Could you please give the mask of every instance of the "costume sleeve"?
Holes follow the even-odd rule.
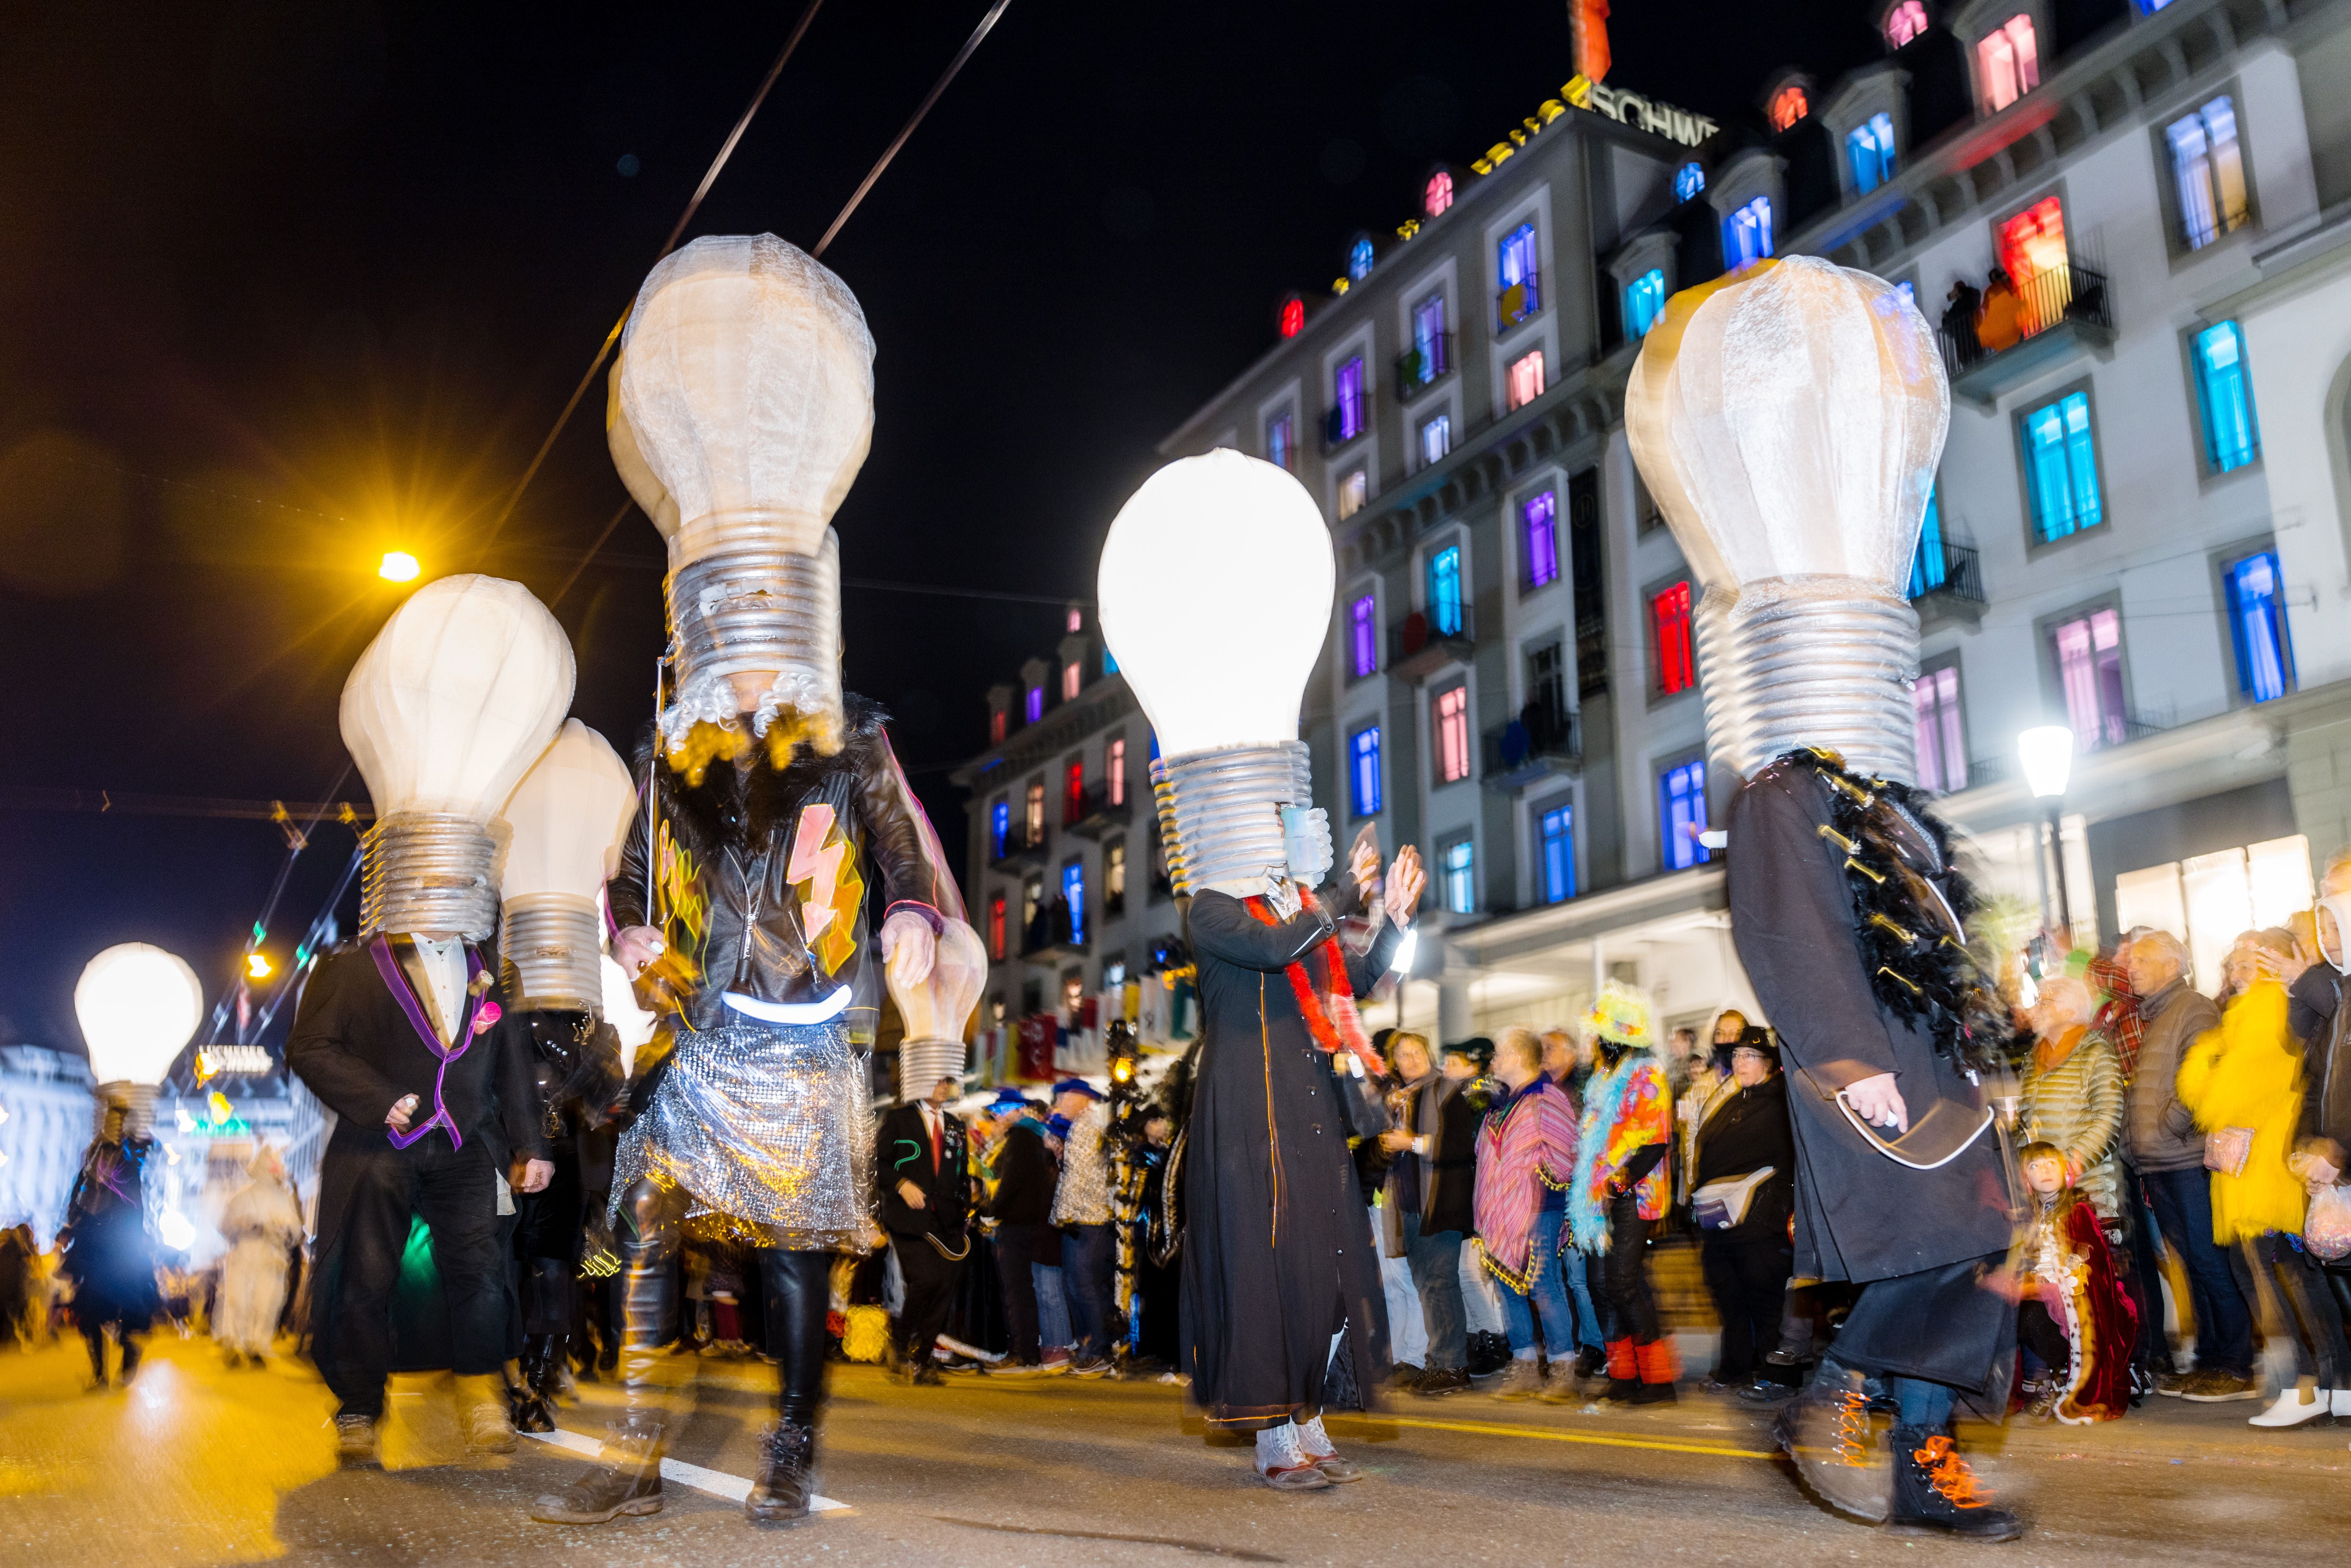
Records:
[[[499,1052],[494,1081],[502,1125],[513,1158],[550,1161],[554,1155],[546,1135],[545,1121],[528,1057],[528,1038],[518,1014],[508,1012],[489,1032],[486,1039]]]
[[[914,906],[937,922],[966,919],[965,905],[942,845],[906,780],[884,732],[873,737],[859,778],[860,812],[866,830],[868,853],[878,873],[889,914],[904,905]]]
[[[287,1067],[341,1119],[362,1127],[381,1124],[404,1092],[359,1055],[349,1041],[350,990],[367,961],[363,951],[353,947],[324,960],[305,987],[285,1050]]]
[[[2173,1137],[2191,1137],[2198,1124],[2193,1110],[2210,1081],[2210,1070],[2228,1046],[2235,1043],[2236,1032],[2227,1030],[2227,1019],[2213,1002],[2199,993],[2191,992],[2175,1005],[2183,1009],[2181,1039],[2189,1042],[2181,1051],[2172,1094],[2162,1114],[2162,1128]],[[2192,1096],[2186,1087],[2189,1061],[2191,1051],[2210,1040],[2214,1044],[2214,1053],[2208,1061]]]
[[[2225,1029],[2210,1030],[2196,1038],[2182,1053],[2176,1078],[2173,1104],[2192,1113],[2202,1105],[2228,1048],[2229,1037]]]
[[[638,783],[638,805],[624,833],[617,872],[606,885],[607,904],[614,929],[653,925],[647,894],[649,854],[649,812],[644,809],[645,792],[653,788],[651,764]]]
[[[2323,1037],[2331,1028],[2341,1000],[2337,977],[2326,963],[2314,964],[2294,984],[2290,992],[2289,1026],[2295,1038],[2308,1042]]]
[[[1323,915],[1305,910],[1285,922],[1270,926],[1256,919],[1240,901],[1220,893],[1204,892],[1193,898],[1189,917],[1190,941],[1198,954],[1255,971],[1270,972],[1285,969],[1331,934],[1332,925]]]
[[[1795,1066],[1818,1073],[1828,1090],[1897,1068],[1897,1056],[1860,956],[1852,901],[1838,863],[1816,831],[1817,823],[1798,789],[1823,787],[1789,768],[1775,765],[1736,793],[1729,812],[1729,893],[1734,944],[1765,1016],[1780,1023],[1783,1049]]]
[[[1346,958],[1350,988],[1358,998],[1367,998],[1393,961],[1395,949],[1401,940],[1401,935],[1393,923],[1384,921],[1366,951],[1360,954],[1349,952]]]

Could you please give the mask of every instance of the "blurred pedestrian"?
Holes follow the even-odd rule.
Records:
[[[218,1229],[231,1246],[222,1263],[219,1294],[212,1321],[212,1335],[225,1352],[228,1364],[260,1366],[271,1347],[287,1295],[288,1246],[303,1238],[303,1220],[277,1152],[264,1145],[246,1166],[248,1180],[230,1200],[218,1220]]]
[[[2017,1160],[2028,1191],[2028,1220],[2006,1268],[1996,1278],[2001,1290],[2018,1300],[2019,1364],[2010,1403],[2033,1418],[2076,1425],[2119,1418],[2129,1408],[2129,1354],[2138,1328],[2136,1309],[2123,1289],[2095,1210],[2078,1191],[2073,1161],[2064,1149],[2051,1142],[2034,1139],[2021,1149]]]
[[[162,1303],[156,1280],[157,1255],[145,1224],[145,1173],[155,1146],[152,1139],[131,1125],[127,1108],[111,1103],[105,1107],[99,1134],[87,1151],[70,1195],[59,1241],[62,1256],[59,1273],[73,1284],[73,1315],[89,1353],[93,1392],[109,1387],[105,1335],[110,1328],[120,1344],[120,1364],[112,1385],[126,1387],[137,1372],[147,1331]]]
[[[2028,1017],[2036,1042],[2024,1065],[2016,1131],[2021,1141],[2050,1143],[2061,1152],[2070,1188],[2093,1206],[2104,1225],[2117,1225],[2120,1209],[2119,1172],[2114,1155],[2122,1130],[2124,1102],[2121,1071],[2112,1046],[2089,1027],[2097,1006],[2086,984],[2070,976],[2057,976],[2043,981]]]
[[[2023,307],[2004,268],[1993,267],[1989,274],[1986,289],[1976,317],[1975,338],[1986,354],[1997,353],[2018,343],[2023,335]]]
[[[1074,1338],[1068,1373],[1076,1377],[1100,1377],[1111,1371],[1109,1356],[1114,1332],[1115,1239],[1113,1228],[1109,1105],[1100,1092],[1082,1078],[1073,1077],[1056,1084],[1053,1113],[1047,1123],[1049,1139],[1060,1143],[1061,1169],[1051,1210],[1051,1222],[1060,1231],[1062,1281]]]
[[[19,1224],[0,1231],[0,1351],[18,1348],[27,1317],[32,1268],[36,1252],[29,1225]]]
[[[1041,1240],[1053,1237],[1050,1215],[1059,1176],[1051,1154],[1046,1149],[1035,1109],[1019,1090],[1007,1087],[987,1108],[994,1134],[986,1169],[989,1184],[987,1209],[997,1222],[994,1239],[999,1284],[1010,1343],[1007,1359],[991,1371],[1007,1375],[1032,1374],[1042,1370],[1038,1296],[1032,1262]]]
[[[1675,1108],[1676,1146],[1675,1150],[1674,1198],[1677,1207],[1687,1206],[1693,1181],[1698,1131],[1716,1106],[1731,1096],[1739,1087],[1732,1078],[1730,1055],[1748,1027],[1743,1012],[1727,1009],[1715,1019],[1709,1044],[1693,1066],[1686,1087],[1677,1096]]]
[[[1787,1285],[1792,1272],[1793,1147],[1785,1080],[1781,1073],[1778,1049],[1766,1029],[1742,1024],[1740,1038],[1727,1049],[1731,1092],[1715,1103],[1695,1136],[1692,1221],[1699,1239],[1701,1269],[1721,1327],[1720,1347],[1708,1392],[1742,1388],[1757,1381],[1757,1358],[1778,1344]]]
[[[1976,320],[1981,303],[1981,292],[1965,279],[1955,279],[1948,295],[1942,317],[1943,336],[1961,367],[1971,364],[1983,355],[1976,335]]]
[[[925,1097],[893,1107],[882,1119],[876,1140],[876,1219],[888,1233],[905,1291],[894,1347],[893,1369],[913,1385],[934,1385],[943,1381],[935,1364],[936,1340],[953,1306],[956,1283],[970,1247],[967,1211],[969,1171],[966,1129],[946,1108],[961,1088],[958,1078],[940,1077]]]
[[[1575,1176],[1568,1197],[1574,1246],[1590,1258],[1602,1259],[1604,1291],[1614,1314],[1614,1336],[1607,1344],[1608,1398],[1642,1404],[1673,1400],[1677,1369],[1673,1342],[1665,1336],[1646,1268],[1647,1226],[1666,1215],[1670,1198],[1671,1104],[1662,1068],[1656,1058],[1651,1003],[1644,993],[1614,980],[1602,988],[1586,1021],[1597,1053],[1578,1132]]]
[[[1479,1259],[1499,1283],[1513,1364],[1495,1396],[1510,1400],[1541,1396],[1558,1403],[1574,1396],[1574,1318],[1559,1259],[1569,1243],[1567,1191],[1575,1169],[1577,1133],[1573,1110],[1565,1094],[1541,1071],[1541,1044],[1531,1030],[1505,1028],[1496,1043],[1493,1069],[1508,1093],[1487,1115],[1476,1139],[1476,1221]],[[1548,1371],[1537,1364],[1547,1353]]]
[[[1384,1255],[1406,1260],[1428,1340],[1422,1374],[1409,1385],[1410,1391],[1432,1396],[1459,1392],[1470,1386],[1467,1364],[1467,1322],[1460,1282],[1461,1249],[1474,1225],[1479,1162],[1479,1116],[1466,1093],[1468,1080],[1437,1071],[1423,1035],[1399,1031],[1388,1041],[1388,1054],[1397,1086],[1391,1093],[1391,1126],[1377,1141],[1389,1158],[1379,1211]]]

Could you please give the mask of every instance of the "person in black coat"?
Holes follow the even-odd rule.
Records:
[[[1336,940],[1336,921],[1380,902],[1376,846],[1359,852],[1328,908],[1288,884],[1246,900],[1210,887],[1192,897],[1188,921],[1204,1027],[1192,1111],[1180,1159],[1183,1242],[1181,1347],[1193,1396],[1214,1427],[1259,1433],[1258,1469],[1274,1486],[1295,1490],[1356,1475],[1330,1450],[1320,1419],[1334,1369],[1366,1396],[1388,1379],[1384,1294],[1348,1141],[1385,1128],[1367,1072],[1379,1070],[1349,998],[1366,993],[1391,961],[1400,930],[1416,906],[1422,881],[1417,853],[1407,845],[1384,886],[1384,922],[1364,950]],[[1298,900],[1285,916],[1276,900]]]
[[[1421,1375],[1407,1385],[1410,1391],[1433,1396],[1468,1389],[1467,1324],[1459,1276],[1461,1247],[1475,1228],[1476,1141],[1481,1117],[1467,1095],[1468,1080],[1437,1072],[1425,1038],[1401,1031],[1388,1042],[1397,1084],[1389,1096],[1392,1125],[1375,1142],[1388,1158],[1380,1218],[1384,1255],[1405,1258],[1426,1326],[1428,1346]]]
[[[956,1078],[942,1077],[927,1098],[894,1106],[881,1118],[875,1156],[877,1220],[889,1234],[905,1291],[896,1341],[900,1371],[912,1384],[936,1385],[943,1381],[935,1364],[936,1336],[946,1325],[970,1242],[967,1224],[970,1176],[967,1129],[946,1107],[960,1087]]]
[[[1700,1241],[1701,1269],[1721,1325],[1720,1350],[1712,1380],[1717,1388],[1750,1383],[1757,1356],[1776,1345],[1786,1283],[1792,1272],[1793,1149],[1785,1079],[1779,1071],[1779,1050],[1763,1028],[1748,1024],[1728,1049],[1736,1091],[1718,1103],[1697,1132],[1692,1179],[1692,1218]]]
[[[339,1400],[338,1439],[346,1459],[371,1458],[392,1354],[391,1311],[413,1215],[426,1223],[445,1298],[469,1448],[508,1452],[514,1445],[502,1373],[508,1323],[507,1264],[499,1250],[499,1185],[508,1180],[510,1156],[528,1162],[516,1186],[528,1192],[544,1188],[553,1170],[523,1045],[498,1005],[496,956],[455,936],[374,934],[327,956],[307,981],[285,1051],[289,1068],[338,1118],[321,1166],[312,1327],[321,1373]]]
[[[128,1130],[124,1107],[110,1103],[99,1135],[86,1154],[70,1196],[59,1238],[62,1252],[59,1272],[74,1284],[73,1315],[89,1348],[94,1390],[108,1386],[104,1329],[115,1326],[121,1354],[115,1385],[128,1385],[140,1362],[145,1334],[159,1306],[155,1249],[145,1227],[143,1175],[155,1146],[152,1139]]]
[[[996,1147],[990,1165],[995,1185],[987,1209],[997,1222],[993,1241],[1011,1348],[1002,1372],[1018,1372],[1040,1368],[1040,1321],[1032,1261],[1047,1240],[1059,1247],[1050,1224],[1050,1211],[1058,1182],[1058,1166],[1030,1113],[1031,1105],[1017,1090],[1007,1089],[990,1109],[998,1118]]]

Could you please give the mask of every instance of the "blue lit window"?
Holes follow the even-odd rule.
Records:
[[[1896,170],[1893,127],[1889,114],[1881,111],[1847,133],[1845,140],[1848,158],[1857,193],[1867,193],[1890,180]]]
[[[2198,333],[2193,340],[2196,376],[2203,419],[2206,465],[2212,473],[2226,473],[2252,462],[2259,455],[2259,439],[2250,386],[2244,373],[2241,331],[2235,321],[2227,319]]]
[[[1698,839],[1708,827],[1704,760],[1695,759],[1659,773],[1660,823],[1665,864],[1668,870],[1685,869],[1709,860],[1710,852]]]
[[[1025,706],[1026,722],[1035,724],[1041,720],[1044,700],[1044,693],[1041,686],[1031,686],[1027,689]]]
[[[1383,806],[1380,728],[1375,724],[1354,732],[1351,738],[1351,787],[1353,815],[1360,818],[1379,814]]]
[[[993,858],[1000,860],[1006,855],[1009,833],[1009,808],[1008,800],[1000,799],[993,803],[990,813],[990,838]]]
[[[1769,196],[1758,196],[1729,214],[1723,221],[1723,247],[1726,270],[1733,270],[1772,256],[1772,216]]]
[[[1295,438],[1293,419],[1290,412],[1286,410],[1268,421],[1266,431],[1266,444],[1268,460],[1286,471],[1293,470],[1295,463]]]
[[[1359,235],[1351,246],[1348,256],[1347,270],[1350,281],[1360,282],[1368,277],[1374,267],[1374,256],[1373,244],[1368,235]]]
[[[1419,432],[1422,465],[1426,466],[1439,463],[1448,455],[1450,448],[1450,427],[1449,413],[1439,413],[1422,423]]]
[[[1930,482],[1919,538],[1909,584],[1908,598],[1916,599],[1944,583],[1948,568],[1940,528],[1938,492]]]
[[[1500,240],[1498,246],[1498,271],[1501,290],[1498,305],[1498,326],[1505,329],[1536,314],[1541,308],[1538,238],[1533,224],[1523,224]]]
[[[1681,165],[1675,175],[1675,192],[1677,201],[1687,202],[1703,193],[1706,183],[1703,167],[1696,161]]]
[[[2224,94],[2166,127],[2183,240],[2189,249],[2198,249],[2250,222],[2250,204],[2232,100]]]
[[[2257,703],[2283,695],[2293,682],[2293,666],[2277,554],[2273,549],[2226,565],[2224,572],[2241,694]]]
[[[1572,806],[1563,804],[1542,813],[1540,822],[1541,897],[1546,904],[1557,904],[1575,896],[1575,883]]]
[[[2027,478],[2037,538],[2045,543],[2057,540],[2103,522],[2091,414],[2086,392],[2076,391],[2025,413],[2022,422]]]
[[[1359,355],[1352,357],[1338,366],[1334,374],[1336,405],[1330,415],[1328,435],[1332,444],[1353,440],[1367,428],[1365,371],[1364,359]]]
[[[1644,337],[1662,314],[1666,298],[1664,275],[1661,268],[1652,268],[1633,280],[1625,287],[1625,323],[1628,338]]]
[[[1431,632],[1447,636],[1458,635],[1462,630],[1461,552],[1458,545],[1433,553],[1428,563],[1428,620]]]
[[[1454,914],[1468,915],[1475,913],[1475,860],[1474,841],[1464,838],[1445,847],[1442,852],[1440,871],[1446,909]]]
[[[1082,946],[1086,940],[1085,891],[1082,862],[1071,862],[1064,866],[1061,878],[1062,894],[1068,907],[1070,922],[1070,941],[1072,946]]]
[[[1117,674],[1119,668],[1113,654],[1105,643],[1102,653],[1102,671],[1104,675]]]

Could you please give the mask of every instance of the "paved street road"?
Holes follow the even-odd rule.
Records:
[[[1311,1564],[1715,1562],[1804,1564],[1901,1552],[1917,1563],[1995,1553],[2018,1564],[2338,1563],[2351,1545],[2351,1426],[2257,1434],[2242,1424],[2252,1405],[2197,1407],[2165,1399],[2125,1421],[2094,1429],[2011,1428],[1981,1469],[2033,1521],[2026,1542],[1998,1548],[1888,1540],[1831,1517],[1800,1498],[1768,1450],[1765,1418],[1738,1403],[1690,1395],[1668,1410],[1614,1415],[1496,1402],[1479,1395],[1400,1402],[1385,1417],[1333,1422],[1334,1436],[1370,1472],[1364,1482],[1302,1496],[1276,1495],[1253,1480],[1244,1448],[1209,1444],[1171,1385],[951,1377],[944,1389],[903,1389],[868,1367],[837,1368],[822,1490],[850,1506],[796,1528],[753,1530],[730,1501],[673,1481],[663,1514],[584,1530],[530,1523],[526,1504],[588,1461],[544,1441],[487,1463],[463,1460],[444,1378],[399,1381],[381,1471],[333,1469],[323,1386],[298,1363],[227,1373],[207,1342],[162,1340],[130,1392],[85,1394],[78,1346],[0,1357],[0,1563],[134,1568],[256,1562],[354,1564],[527,1563],[1134,1564],[1213,1561]],[[725,1477],[747,1477],[772,1375],[764,1366],[676,1359],[699,1389],[674,1456]],[[598,1434],[614,1396],[591,1385],[563,1423],[577,1433]]]

